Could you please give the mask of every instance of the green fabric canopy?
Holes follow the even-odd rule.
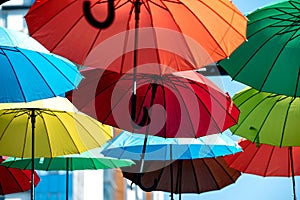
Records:
[[[48,171],[53,170],[74,170],[97,169],[106,169],[124,167],[133,165],[134,163],[133,161],[124,159],[118,159],[107,157],[101,156],[100,149],[98,152],[94,151],[88,151],[81,154],[74,154],[65,156],[61,156],[52,158],[35,158],[35,170],[44,170]],[[9,157],[2,164],[2,165],[13,168],[27,169],[31,169],[31,159],[23,159],[19,158]]]
[[[273,145],[276,146],[300,146],[300,105],[300,97],[295,98],[281,95],[263,92],[260,92],[252,88],[247,88],[237,93],[233,98],[234,102],[240,110],[240,114],[238,124],[229,128],[233,133],[248,139],[253,142]]]
[[[219,65],[234,79],[259,90],[262,91],[293,96],[300,96],[300,87],[299,83],[300,73],[300,58],[299,54],[300,48],[300,0],[284,0],[259,9],[247,15],[248,19],[247,37],[248,41],[244,43],[234,51],[230,57],[219,62]]]

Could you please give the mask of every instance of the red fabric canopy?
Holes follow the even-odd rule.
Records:
[[[243,152],[238,153],[233,155],[226,156],[224,157],[229,166],[238,170],[245,173],[254,174],[262,176],[276,176],[289,177],[293,176],[292,169],[292,165],[293,167],[294,175],[300,175],[300,147],[280,147],[263,144],[259,145],[259,147],[254,143],[247,140],[238,143],[243,148]]]
[[[31,170],[24,170],[12,168],[9,168],[4,166],[0,166],[0,195],[4,195],[14,193],[23,192],[31,189]],[[35,172],[34,184],[35,186],[39,183],[40,179],[36,173]],[[0,158],[0,163],[1,163],[5,160],[1,158]]]
[[[137,74],[136,109],[134,113],[130,108],[133,104],[131,99],[133,90],[132,86],[133,74],[126,74],[122,76],[118,73],[96,69],[82,71],[83,76],[86,77],[80,84],[77,90],[67,94],[67,96],[78,109],[91,116],[96,118],[103,123],[132,132],[139,133],[147,133],[153,135],[170,138],[175,137],[200,137],[205,135],[219,133],[237,123],[239,112],[238,108],[234,104],[230,97],[210,81],[198,73],[192,71],[188,71],[174,74],[167,74],[162,76],[147,74]],[[136,117],[135,123],[131,120],[132,111]],[[147,119],[147,124],[140,125],[146,115]],[[150,117],[147,117],[147,110]]]

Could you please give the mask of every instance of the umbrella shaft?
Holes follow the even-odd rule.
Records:
[[[35,168],[34,163],[34,156],[35,158],[34,151],[34,147],[35,139],[34,141],[35,127],[36,117],[35,113],[35,109],[32,109],[31,112],[30,118],[31,118],[32,134],[32,150],[31,165],[32,163],[31,170],[31,200],[34,200],[34,171]]]

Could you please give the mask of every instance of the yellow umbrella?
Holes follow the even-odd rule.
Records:
[[[27,103],[8,103],[0,104],[0,155],[11,156],[22,158],[32,157],[32,161],[36,157],[46,157],[50,158],[62,155],[81,153],[93,148],[99,147],[107,141],[112,138],[112,128],[99,122],[85,114],[80,112],[74,107],[72,103],[65,98],[59,97],[35,101]],[[33,187],[30,199],[34,199]],[[34,163],[32,166],[32,170],[34,170]]]

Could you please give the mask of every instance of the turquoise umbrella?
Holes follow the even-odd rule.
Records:
[[[101,149],[97,148],[92,150],[87,151],[81,154],[75,154],[63,156],[52,158],[38,158],[34,159],[35,165],[34,163],[35,169],[40,170],[50,171],[55,170],[66,170],[66,199],[68,199],[68,183],[69,171],[78,170],[87,170],[108,169],[124,167],[132,166],[134,163],[133,161],[126,159],[120,159],[105,157],[99,153]],[[7,167],[23,169],[31,169],[31,159],[9,157],[1,164]]]
[[[81,74],[73,63],[64,58],[51,54],[38,52],[17,47],[7,46],[0,46],[0,61],[1,65],[0,86],[0,103],[17,102],[26,102],[58,96],[77,87],[82,78]]]
[[[224,134],[216,134],[197,138],[164,138],[156,136],[149,136],[146,145],[146,150],[144,156],[144,160],[170,160],[204,158],[221,156],[238,153],[242,151],[241,147],[234,141],[229,137]],[[125,131],[124,131],[113,139],[107,142],[104,146],[102,152],[106,156],[124,159],[140,160],[140,157],[143,151],[145,135],[139,134],[135,134]],[[171,151],[172,153],[172,159],[171,156]]]

